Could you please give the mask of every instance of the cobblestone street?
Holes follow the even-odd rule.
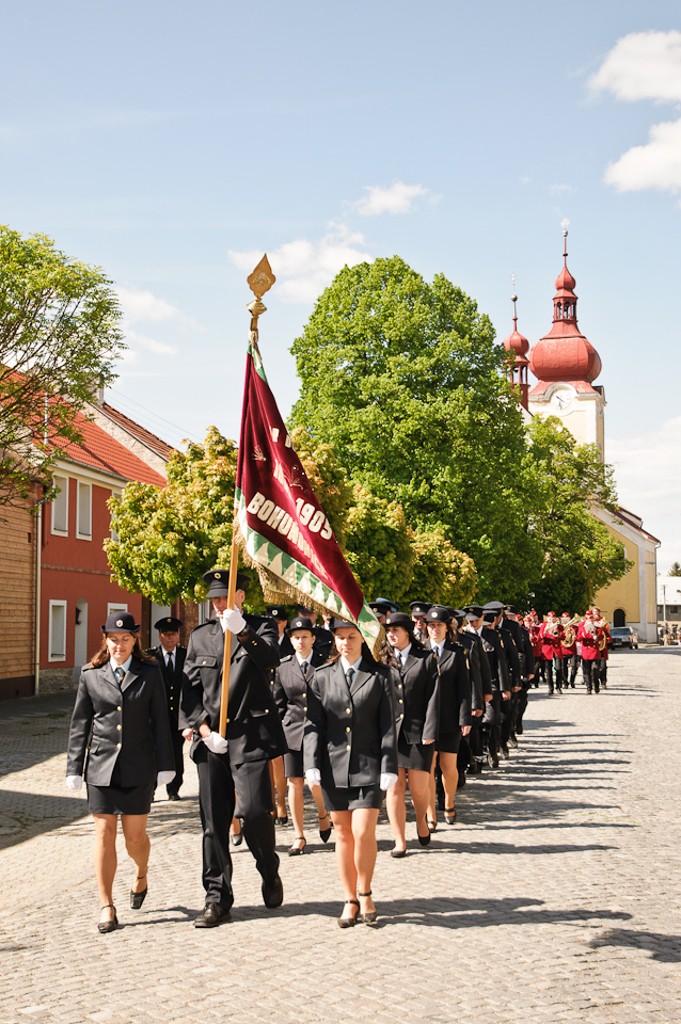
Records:
[[[185,1020],[316,1024],[337,1019],[392,1024],[410,1020],[432,1022],[586,1022],[590,1024],[677,1024],[681,1019],[681,895],[681,830],[678,813],[681,761],[681,648],[649,648],[612,655],[607,691],[588,697],[583,687],[549,699],[544,688],[531,691],[522,744],[501,767],[469,782],[459,796],[457,825],[440,824],[427,850],[417,846],[413,822],[409,827],[410,855],[402,861],[389,858],[392,839],[385,815],[381,815],[374,892],[382,927],[341,930],[334,924],[341,906],[332,842],[323,846],[310,817],[307,854],[293,859],[285,855],[294,835],[290,826],[278,829],[286,901],[280,911],[265,910],[253,861],[245,844],[234,852],[236,901],[231,922],[211,931],[193,929],[191,921],[202,906],[200,830],[194,766],[188,761],[182,802],[168,803],[161,792],[149,818],[153,849],[147,901],[139,912],[129,910],[127,892],[134,873],[120,841],[116,896],[121,929],[103,937],[96,930],[98,906],[91,863],[93,831],[83,795],[64,790],[65,742],[73,694],[1,703],[0,862],[2,866],[0,1023],[139,1024]]]

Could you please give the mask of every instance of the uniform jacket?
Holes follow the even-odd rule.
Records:
[[[505,646],[505,641],[500,631],[484,625],[480,634],[484,651],[487,656],[491,674],[492,684],[492,692],[505,691],[511,691],[511,684]]]
[[[231,650],[227,735],[230,761],[234,765],[277,757],[286,751],[286,742],[277,709],[272,696],[269,679],[271,672],[279,663],[276,626],[273,619],[248,616],[246,630],[238,637],[228,634]],[[198,729],[203,721],[217,732],[219,723],[224,647],[224,634],[219,620],[211,620],[191,631],[185,662],[182,708],[187,722],[196,731],[190,754],[195,761],[204,760],[208,749],[198,737]]]
[[[564,637],[564,629],[560,623],[555,623],[551,624],[547,621],[540,624],[540,635],[542,646],[542,654],[544,659],[550,661],[555,657],[558,658],[562,657],[562,641]],[[551,628],[547,632],[547,627]]]
[[[472,691],[469,653],[462,644],[446,640],[440,660],[433,652],[433,660],[437,667],[439,677],[440,709],[439,734],[449,734],[458,732],[460,726],[471,726]]]
[[[180,730],[187,726],[181,711],[181,697],[183,677],[183,670],[187,649],[183,646],[177,645],[173,653],[174,657],[174,670],[170,672],[166,663],[167,654],[161,644],[147,652],[148,656],[153,657],[158,663],[161,669],[166,692],[167,708],[171,729]]]
[[[392,686],[396,728],[397,735],[403,735],[408,744],[422,743],[424,739],[436,740],[439,733],[440,699],[440,681],[436,659],[433,656],[432,651],[412,646],[407,657],[405,664],[401,667],[390,665],[389,669]]]
[[[307,678],[303,674],[299,661],[295,654],[283,659],[280,665],[275,671],[273,695],[282,723],[289,751],[297,751],[302,750],[305,713],[307,705],[307,690],[315,668],[319,667],[325,660],[322,655],[313,650],[310,659],[310,667]]]
[[[456,635],[458,640],[468,652],[472,691],[471,704],[473,710],[484,710],[484,695],[492,693],[492,682],[489,661],[485,653],[481,638],[477,633],[464,630]]]
[[[581,656],[584,661],[591,661],[600,660],[603,656],[602,652],[604,632],[599,626],[594,625],[594,631],[591,632],[586,629],[586,622],[584,621],[579,624],[577,635],[577,639],[581,645]]]
[[[157,663],[139,661],[135,656],[119,688],[110,661],[98,668],[86,666],[82,669],[69,734],[67,756],[67,775],[84,775],[86,782],[100,786],[110,786],[114,766],[119,763],[121,787],[155,784],[158,771],[175,771],[175,762],[162,677]]]
[[[378,785],[381,773],[397,773],[396,738],[390,679],[387,669],[364,658],[349,688],[340,659],[316,670],[309,686],[303,745],[305,771],[314,767],[320,769],[323,785],[344,789],[349,787]]]

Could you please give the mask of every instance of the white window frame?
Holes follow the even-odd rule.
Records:
[[[115,603],[107,603],[107,618],[111,615],[119,613],[128,613],[128,605],[114,602]]]
[[[65,661],[66,657],[67,608],[67,601],[63,600],[49,600],[49,607],[48,630],[48,661],[52,662]],[[63,612],[63,627],[59,630],[61,642],[59,646],[62,648],[62,653],[55,652],[55,642],[57,638],[55,628],[55,611],[60,608]]]
[[[68,536],[69,508],[69,477],[59,474],[53,474],[53,480],[55,485],[59,486],[60,494],[51,502],[51,534],[59,536]],[[55,512],[58,507],[58,501],[63,502],[65,527],[66,528],[62,529],[55,525]]]
[[[77,499],[76,522],[76,538],[92,541],[92,484],[84,481],[77,481]],[[88,518],[88,532],[81,532],[81,487],[88,495],[88,506],[87,510]]]

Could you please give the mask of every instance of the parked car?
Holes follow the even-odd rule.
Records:
[[[622,626],[620,627],[611,627],[612,647],[628,647],[631,649],[638,649],[638,636],[635,629],[630,626]]]

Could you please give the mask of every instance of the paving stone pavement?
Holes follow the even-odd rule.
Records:
[[[681,649],[649,648],[612,655],[607,692],[588,697],[583,687],[550,699],[542,689],[532,691],[521,745],[500,768],[468,783],[458,799],[459,821],[451,829],[441,824],[426,851],[417,846],[412,822],[409,857],[390,859],[391,831],[382,815],[374,893],[383,926],[340,930],[335,923],[341,904],[332,843],[321,844],[311,814],[306,855],[288,859],[292,828],[278,829],[286,903],[274,913],[263,908],[254,862],[244,844],[235,853],[233,922],[211,930],[195,930],[190,922],[203,904],[200,876],[201,845],[194,767],[188,762],[182,802],[168,803],[160,792],[149,819],[153,847],[147,900],[139,913],[128,909],[127,891],[134,871],[120,843],[116,896],[122,928],[106,937],[96,933],[98,906],[91,865],[93,835],[83,796],[64,790],[65,740],[73,694],[0,704],[0,864],[3,896],[0,906],[0,1024],[82,1024],[153,1024],[183,1020],[317,1024],[347,1017],[359,1023],[483,1021],[487,1024],[586,1022],[590,1024],[680,1024],[681,900],[681,829],[678,818],[681,749]]]

